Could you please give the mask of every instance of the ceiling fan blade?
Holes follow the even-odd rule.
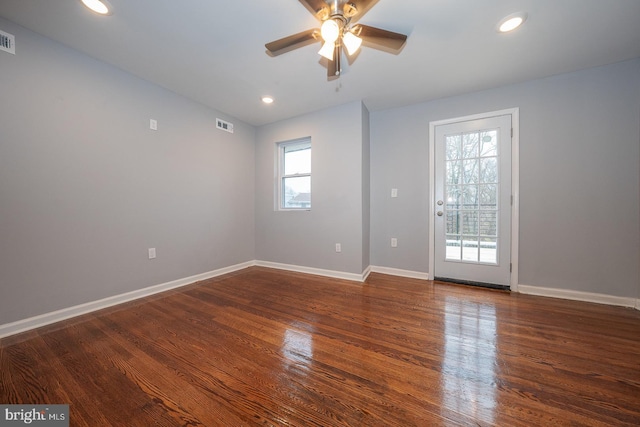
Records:
[[[333,60],[329,61],[327,71],[327,78],[335,78],[340,76],[341,70],[341,45],[336,45],[334,52]]]
[[[327,3],[323,0],[299,0],[317,19],[322,20],[326,19],[329,15],[330,9]]]
[[[346,17],[351,18],[352,22],[354,22],[358,20],[379,1],[377,0],[351,0],[346,2],[343,8],[344,13]]]
[[[356,35],[360,37],[366,42],[396,51],[400,50],[403,46],[407,39],[406,35],[360,24],[358,24],[353,27],[352,32]]]
[[[320,38],[320,32],[316,29],[311,29],[265,44],[265,46],[269,53],[273,56],[279,55],[314,42]]]

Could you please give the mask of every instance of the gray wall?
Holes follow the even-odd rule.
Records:
[[[360,274],[366,266],[363,266],[363,217],[363,189],[367,185],[363,176],[363,145],[367,145],[362,132],[367,113],[361,102],[353,102],[345,105],[260,127],[257,132],[256,160],[256,255],[258,260],[343,272]],[[308,136],[312,139],[312,207],[310,211],[277,211],[275,207],[276,143]],[[335,243],[342,243],[342,253],[335,253]]]
[[[254,253],[254,128],[183,98],[1,19],[1,28],[17,36],[17,56],[0,52],[0,214],[0,324],[1,324],[256,259]],[[235,122],[234,135],[215,129],[215,116]],[[148,260],[147,248],[157,247],[157,260]],[[149,118],[158,119],[159,131],[149,131]]]
[[[370,266],[370,254],[371,250],[370,245],[370,218],[371,214],[370,193],[370,114],[363,103],[362,108],[363,111],[362,124],[362,211],[362,271]]]
[[[407,107],[371,113],[371,264],[428,273],[428,125],[432,121],[515,107],[520,107],[520,284],[607,294],[624,297],[637,297],[639,292],[640,210],[639,188],[640,154],[640,59],[626,62]],[[388,242],[391,236],[399,237],[398,249],[390,249]],[[391,200],[389,193],[392,187],[399,188],[399,197]]]
[[[431,121],[513,107],[520,107],[521,142],[520,279],[521,284],[634,297],[640,297],[640,59],[521,84],[370,114],[360,101],[262,127],[246,125],[1,19],[2,29],[17,35],[18,55],[0,54],[0,201],[0,325],[29,317],[256,259],[358,274],[370,265],[428,273],[428,126]],[[312,174],[313,208],[308,212],[276,212],[274,206],[275,143],[311,135],[313,146]],[[235,122],[234,135],[214,129],[216,116]],[[157,247],[158,259],[147,260],[148,247]],[[159,131],[148,130],[150,117],[159,121]],[[398,248],[390,248],[389,238],[398,237]],[[399,188],[398,198],[390,198],[390,188]],[[342,254],[335,253],[335,243],[342,243]]]

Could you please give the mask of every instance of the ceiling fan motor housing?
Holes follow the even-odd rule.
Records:
[[[327,6],[323,7],[316,11],[317,18],[322,21],[329,19],[339,19],[346,24],[347,24],[350,19],[358,13],[357,6],[352,2],[347,2],[343,0],[332,0],[327,2]]]

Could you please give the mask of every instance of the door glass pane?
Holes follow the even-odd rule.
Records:
[[[446,234],[456,234],[460,233],[459,215],[459,211],[448,211],[446,215]]]
[[[498,168],[497,157],[489,157],[487,158],[482,158],[480,161],[481,168],[480,177],[480,182],[485,183],[496,183],[498,180]]]
[[[479,234],[482,236],[497,236],[497,231],[496,227],[497,221],[497,211],[486,211],[480,211],[479,216]]]
[[[454,185],[448,185],[446,188],[446,202],[447,210],[456,209],[460,209],[462,202],[461,200],[463,187]]]
[[[445,194],[446,228],[446,259],[468,262],[497,263],[498,229],[498,193],[499,189],[498,158],[498,131],[494,129],[446,136]]]
[[[474,184],[479,182],[479,159],[473,159],[469,160],[463,160],[463,184]]]
[[[464,234],[469,235],[476,235],[477,237],[478,231],[478,211],[462,211],[462,230]]]
[[[497,238],[482,237],[480,240],[480,249],[479,254],[480,258],[480,262],[485,263],[497,263]]]
[[[484,185],[479,185],[479,199],[480,209],[497,209],[498,190],[498,186],[495,184],[488,184]]]
[[[461,260],[461,247],[462,245],[461,236],[457,235],[446,235],[446,260]]]
[[[462,135],[462,152],[464,158],[475,158],[479,157],[479,132],[473,132],[471,133],[467,133]]]
[[[472,185],[467,185],[462,188],[463,195],[463,204],[462,208],[466,210],[471,209],[478,210],[478,186]]]
[[[455,185],[461,182],[462,168],[462,163],[459,161],[446,161],[446,175],[447,179],[446,184],[451,184]]]
[[[455,160],[461,158],[461,142],[462,138],[461,135],[446,136],[446,160]]]
[[[462,253],[462,257],[463,261],[478,262],[478,248],[479,244],[477,237],[473,236],[463,236]]]
[[[491,130],[489,131],[485,131],[481,133],[480,144],[480,157],[497,156],[497,130]]]

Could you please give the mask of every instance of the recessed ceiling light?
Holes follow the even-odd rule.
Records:
[[[268,96],[265,96],[263,97],[262,98],[262,102],[266,104],[271,104],[275,101],[274,100],[272,97]]]
[[[106,0],[81,0],[84,5],[92,11],[101,15],[109,15],[113,12],[110,3]]]
[[[514,13],[502,19],[499,23],[497,28],[499,32],[509,32],[514,30],[522,25],[525,21],[527,17],[526,12],[517,12],[519,13]]]

